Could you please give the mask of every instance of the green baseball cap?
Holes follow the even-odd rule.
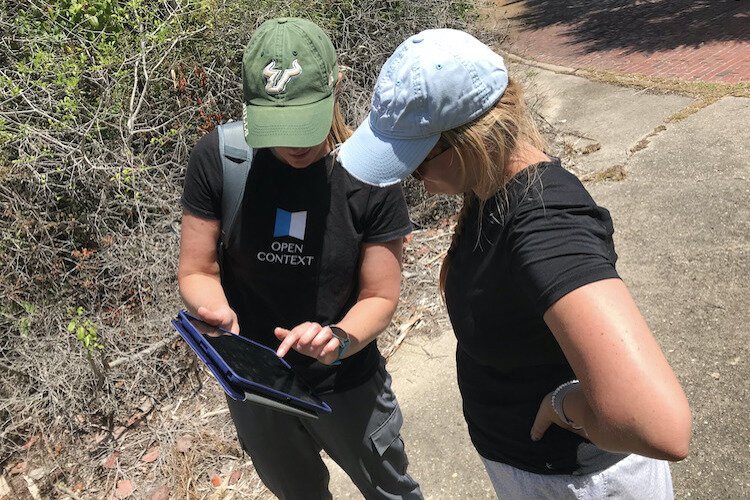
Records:
[[[255,31],[244,52],[242,69],[244,102],[243,113],[244,132],[247,143],[254,148],[279,147],[310,147],[322,143],[329,133],[332,122],[334,102],[333,91],[338,78],[338,68],[335,50],[329,37],[315,23],[299,18],[277,18],[265,22]]]

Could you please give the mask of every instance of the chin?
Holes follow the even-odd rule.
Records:
[[[290,166],[294,168],[300,169],[308,167],[312,162],[310,162],[306,160],[294,160],[287,162],[289,166]]]
[[[307,154],[301,157],[295,158],[290,158],[288,157],[284,159],[286,163],[290,166],[294,168],[304,168],[308,167],[313,162],[309,159],[313,156]]]

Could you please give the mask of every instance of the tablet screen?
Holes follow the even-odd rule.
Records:
[[[203,336],[233,371],[241,378],[292,396],[316,406],[320,406],[320,402],[310,396],[309,389],[302,385],[294,375],[294,372],[283,364],[273,351],[258,346],[236,335],[226,333],[193,317],[187,316],[191,323]]]

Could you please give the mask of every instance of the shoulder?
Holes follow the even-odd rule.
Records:
[[[192,155],[205,156],[213,156],[218,160],[220,156],[219,147],[218,129],[215,128],[214,130],[200,138],[195,145],[191,153]]]
[[[553,161],[537,165],[528,170],[524,176],[518,176],[512,181],[513,185],[508,187],[508,229],[511,234],[523,234],[536,233],[538,239],[543,235],[565,238],[570,237],[570,231],[585,230],[596,234],[600,238],[606,240],[610,238],[614,231],[611,215],[607,209],[598,205],[577,177],[562,167],[558,159],[554,158]]]
[[[221,156],[219,148],[218,130],[214,130],[200,138],[193,147],[190,153],[188,168],[188,175],[208,175],[213,176],[218,175],[221,179]]]
[[[400,183],[384,187],[373,186],[356,179],[337,162],[334,166],[332,174],[332,189],[340,192],[342,196],[346,196],[349,209],[360,226],[364,234],[363,241],[373,243],[389,241],[402,237],[410,233],[412,229],[405,198]]]
[[[599,208],[580,180],[572,173],[563,168],[558,158],[554,158],[549,162],[541,163],[528,168],[511,180],[507,188],[509,214],[522,213],[529,210],[541,209],[561,209],[579,207]]]
[[[347,170],[343,168],[338,160],[336,160],[330,175],[331,175],[332,188],[340,190],[350,199],[354,198],[355,201],[360,200],[365,204],[373,192],[379,188],[372,186],[361,181],[350,174]]]
[[[220,155],[218,148],[218,134],[216,130],[200,138],[191,151],[185,175],[182,199],[182,206],[193,214],[205,218],[216,219],[220,218],[220,202],[222,194],[222,188],[223,176]]]

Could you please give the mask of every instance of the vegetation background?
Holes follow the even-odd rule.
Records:
[[[255,28],[267,18],[296,15],[314,20],[331,34],[347,74],[340,98],[348,121],[354,125],[364,117],[379,68],[396,46],[409,35],[430,27],[453,27],[475,31],[480,2],[431,0],[0,0],[0,243],[0,465],[3,469],[0,497],[124,498],[134,494],[151,498],[223,496],[239,483],[236,473],[208,482],[208,471],[222,469],[222,457],[242,462],[225,414],[220,435],[178,432],[167,423],[192,418],[181,413],[191,402],[200,406],[200,385],[205,378],[192,355],[171,330],[169,321],[181,306],[176,281],[182,178],[191,146],[218,124],[240,116],[241,92],[240,68],[243,48]],[[406,185],[416,227],[455,211],[456,203],[440,198],[426,198],[417,185]],[[262,491],[248,466],[245,481],[260,495]],[[203,421],[218,412],[201,412]],[[201,449],[190,444],[200,439]]]

